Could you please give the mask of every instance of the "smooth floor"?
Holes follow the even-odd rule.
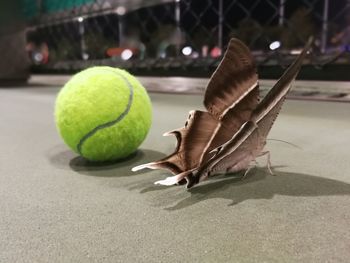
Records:
[[[165,171],[150,171],[130,172],[133,166],[163,157],[174,150],[175,138],[161,137],[164,132],[183,126],[189,110],[202,108],[202,96],[195,95],[150,94],[154,108],[154,117],[152,129],[137,153],[123,162],[105,165],[95,165],[87,162],[66,147],[56,131],[53,112],[58,86],[43,86],[0,88],[0,262],[350,262],[350,103],[287,100],[268,138],[288,141],[296,146],[277,141],[269,140],[267,147],[271,152],[271,159],[275,176],[271,176],[267,171],[265,157],[260,157],[258,166],[250,172],[244,181],[237,175],[218,176],[188,191],[182,186],[167,187],[154,185],[153,182],[169,176]]]

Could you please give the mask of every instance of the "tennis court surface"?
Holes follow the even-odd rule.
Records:
[[[130,172],[133,166],[164,157],[174,150],[175,138],[161,137],[164,132],[183,126],[189,111],[193,109],[202,109],[202,94],[150,93],[154,112],[153,126],[146,140],[135,155],[122,162],[103,165],[95,165],[87,162],[69,150],[59,137],[55,127],[53,113],[55,98],[59,90],[59,84],[52,77],[43,82],[34,81],[27,87],[7,87],[0,89],[0,205],[0,262],[349,262],[350,250],[350,103],[310,100],[287,100],[268,138],[286,141],[296,146],[273,140],[269,141],[267,147],[271,152],[271,159],[275,176],[271,176],[266,169],[266,159],[262,156],[257,167],[250,171],[245,180],[239,179],[239,174],[215,177],[189,190],[181,186],[167,187],[157,186],[152,183],[170,175],[165,172],[148,170],[137,173]],[[328,83],[334,89],[338,87],[338,82]]]

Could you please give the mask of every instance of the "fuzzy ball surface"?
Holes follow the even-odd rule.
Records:
[[[65,143],[75,152],[87,159],[93,161],[110,161],[124,158],[135,152],[146,137],[150,128],[152,120],[152,109],[151,102],[146,90],[136,78],[124,70],[110,67],[92,67],[74,75],[65,85],[60,91],[56,99],[55,110],[55,119],[57,128]]]

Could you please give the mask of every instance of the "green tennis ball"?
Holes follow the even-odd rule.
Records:
[[[59,93],[56,100],[55,109],[55,115],[56,125],[59,132],[65,143],[74,151],[89,160],[94,161],[108,161],[115,160],[127,157],[137,149],[144,140],[150,128],[152,119],[152,109],[150,99],[145,89],[137,79],[124,70],[102,66],[100,67],[93,67],[82,71],[73,76],[64,86]]]

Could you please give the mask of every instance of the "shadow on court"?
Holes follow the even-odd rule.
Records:
[[[147,170],[143,170],[136,172],[132,172],[131,169],[135,166],[155,160],[163,158],[165,156],[163,153],[151,150],[145,149],[139,149],[128,157],[124,159],[112,162],[92,162],[87,160],[80,156],[78,156],[70,150],[57,151],[55,152],[51,151],[49,159],[50,161],[55,167],[63,169],[70,169],[78,173],[90,176],[105,177],[115,177],[128,176],[135,175],[147,172]]]
[[[173,186],[169,187],[156,185],[152,185],[154,181],[159,180],[160,173],[151,173],[146,177],[137,177],[136,175],[151,172],[146,169],[135,173],[131,172],[131,168],[140,164],[163,158],[166,155],[160,152],[144,149],[140,149],[128,158],[117,162],[99,163],[93,163],[88,161],[69,150],[58,147],[49,151],[49,160],[54,167],[61,169],[68,170],[72,170],[80,174],[99,177],[121,177],[135,175],[133,180],[125,186],[131,191],[137,191],[141,194],[146,194],[154,206],[170,211],[183,209],[204,201],[212,199],[225,199],[231,201],[230,205],[235,205],[247,200],[258,199],[272,199],[275,195],[298,197],[336,196],[345,195],[350,195],[350,184],[335,180],[306,174],[286,172],[274,170],[275,176],[271,176],[265,168],[258,167],[251,170],[243,180],[241,178],[242,173],[227,175],[221,175],[210,179],[188,190],[183,186]],[[171,176],[167,172],[165,176]]]
[[[350,195],[350,184],[334,180],[306,174],[274,171],[276,176],[272,176],[263,168],[255,168],[242,180],[240,176],[234,175],[219,176],[216,180],[214,178],[187,190],[182,186],[167,187],[161,186],[152,186],[145,188],[140,191],[142,193],[157,194],[156,200],[162,200],[158,205],[169,211],[182,209],[206,200],[213,199],[226,199],[232,201],[230,205],[235,205],[247,200],[256,199],[271,199],[276,195],[300,197]],[[184,191],[184,194],[174,192]]]

